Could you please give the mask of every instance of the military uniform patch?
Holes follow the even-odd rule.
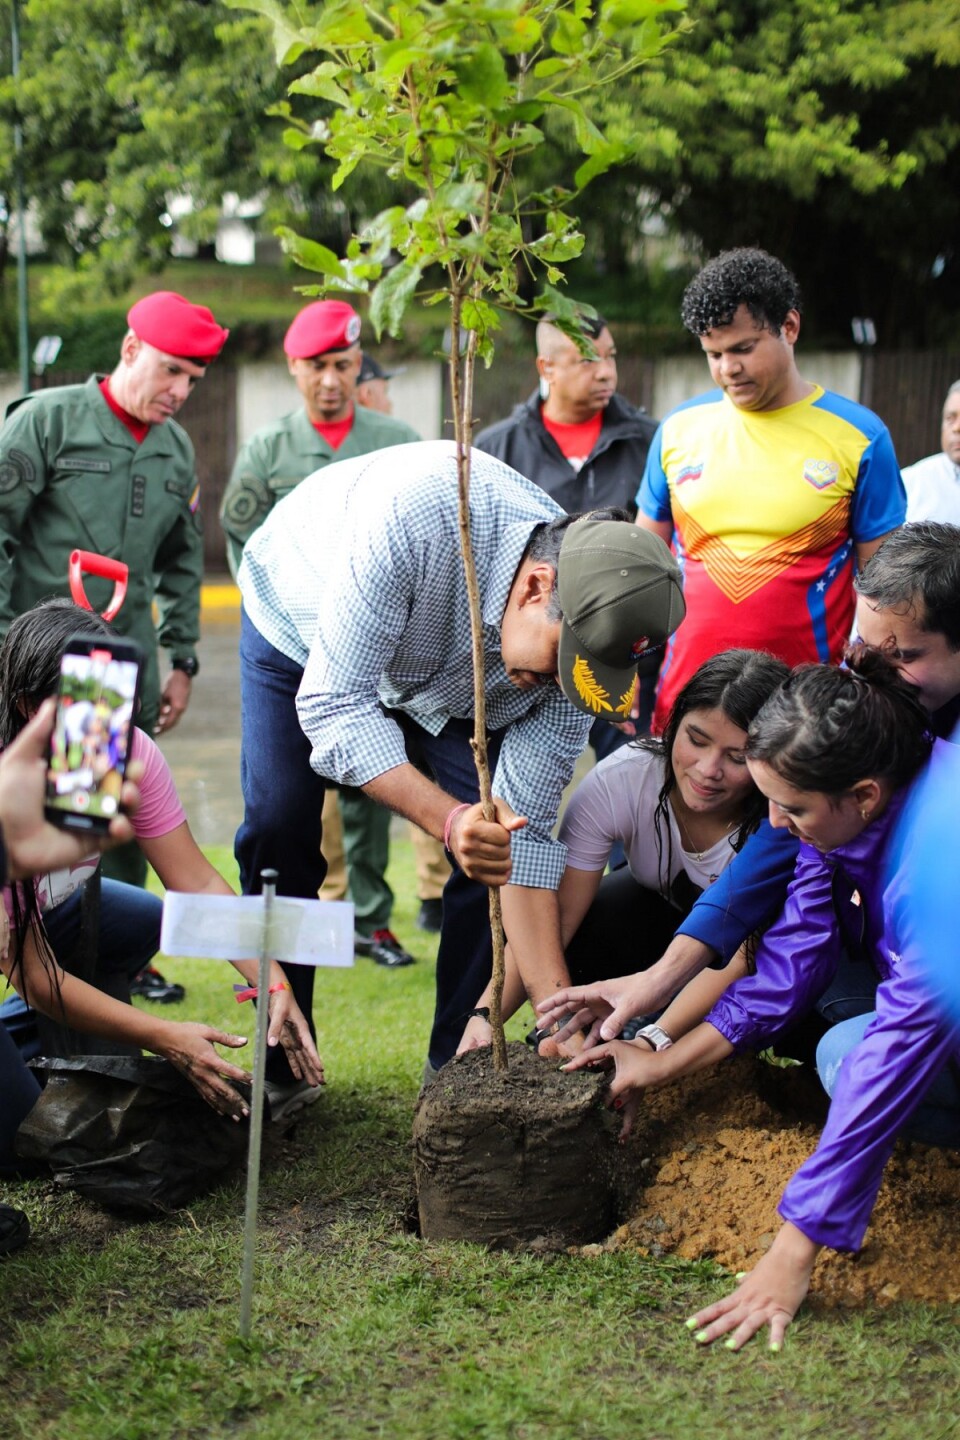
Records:
[[[239,528],[256,525],[261,517],[267,514],[272,507],[272,498],[268,487],[259,477],[245,472],[241,477],[239,486],[230,494],[224,510],[223,518],[227,525]]]
[[[5,453],[0,463],[0,493],[4,494],[9,493],[23,485],[32,483],[36,477],[36,468],[29,455],[18,449],[11,449]]]

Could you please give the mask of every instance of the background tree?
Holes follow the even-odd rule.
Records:
[[[241,16],[215,0],[170,0],[145,6],[141,0],[25,0],[21,7],[21,80],[15,87],[6,64],[0,90],[0,112],[7,134],[16,108],[23,118],[25,184],[49,256],[73,273],[84,294],[123,292],[133,277],[160,268],[169,260],[175,232],[168,210],[174,197],[188,197],[192,208],[177,221],[177,232],[203,247],[213,243],[225,194],[263,200],[265,224],[305,225],[337,244],[352,232],[351,216],[342,199],[330,195],[331,166],[283,145],[284,121],[264,115],[271,102],[283,96],[288,77],[280,78],[266,22],[252,15]],[[12,194],[11,143],[0,145],[0,195]],[[9,34],[0,37],[9,60]],[[0,279],[4,255],[0,229]]]
[[[953,338],[960,301],[960,190],[952,178],[960,163],[960,12],[954,0],[695,0],[693,28],[602,102],[607,133],[631,143],[632,159],[605,182],[593,208],[589,244],[614,274],[630,264],[629,235],[616,231],[616,213],[635,226],[652,214],[708,255],[737,244],[762,244],[788,261],[805,287],[810,328],[850,340],[849,316],[871,314],[886,344],[929,344]]]

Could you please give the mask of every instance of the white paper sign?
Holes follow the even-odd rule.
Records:
[[[160,949],[172,956],[258,961],[262,953],[264,934],[264,902],[260,896],[210,896],[168,891],[164,898]],[[346,967],[354,964],[354,908],[352,903],[316,901],[280,896],[273,898],[266,951],[269,958],[288,963],[320,967]]]

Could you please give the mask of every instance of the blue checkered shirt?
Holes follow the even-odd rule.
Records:
[[[403,733],[384,710],[400,710],[436,736],[450,718],[473,718],[473,690],[470,621],[459,543],[455,449],[451,442],[422,442],[346,460],[312,474],[276,506],[246,546],[238,578],[247,615],[268,642],[305,669],[296,704],[300,723],[312,746],[311,765],[320,775],[359,787],[407,761]],[[488,729],[505,732],[492,790],[530,823],[512,837],[513,884],[556,889],[565,866],[566,848],[552,837],[561,795],[587,739],[591,720],[573,708],[554,684],[530,692],[510,683],[501,657],[499,627],[514,577],[534,526],[564,513],[540,488],[490,456],[472,452],[471,529],[482,606]]]

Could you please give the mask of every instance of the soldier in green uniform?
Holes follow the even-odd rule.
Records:
[[[360,317],[346,302],[330,300],[311,303],[297,314],[285,335],[284,346],[289,370],[304,401],[302,406],[256,432],[241,448],[223,498],[220,517],[226,535],[228,562],[236,576],[244,545],[275,505],[310,474],[334,462],[421,439],[408,424],[356,404],[356,390],[361,364]],[[344,788],[339,795],[350,890],[356,913],[356,949],[391,969],[413,961],[388,928],[393,898],[385,877],[389,845],[390,813],[358,790]]]
[[[229,335],[207,310],[172,292],[156,292],[138,301],[130,310],[118,364],[109,377],[92,376],[85,384],[42,390],[12,403],[0,430],[0,634],[5,634],[12,619],[49,595],[69,595],[68,564],[73,549],[91,550],[129,565],[128,592],[113,627],[141,643],[145,659],[140,727],[159,734],[175,725],[186,708],[196,663],[203,553],[193,446],[173,418]],[[84,585],[92,607],[103,611],[113,594],[113,583],[92,576]],[[136,852],[136,868],[114,854],[114,876],[140,884],[146,873],[138,847],[129,847]],[[169,652],[171,668],[161,685],[157,645]]]

